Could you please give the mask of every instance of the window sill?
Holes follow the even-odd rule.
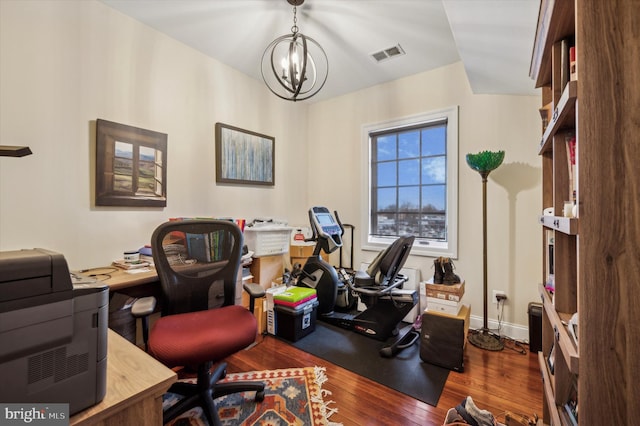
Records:
[[[412,247],[410,255],[412,256],[435,257],[448,257],[453,259],[457,259],[457,253],[452,252],[450,249],[436,247],[432,245],[421,245],[417,240]],[[360,247],[364,251],[374,251],[378,252],[383,250],[389,245],[384,243],[379,243],[369,242]]]

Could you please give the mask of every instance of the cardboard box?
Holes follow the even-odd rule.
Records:
[[[426,291],[426,296],[430,298],[433,298],[443,300],[459,302],[462,298],[462,296],[453,293],[449,293],[432,290],[431,290],[427,288]]]
[[[265,290],[271,287],[273,282],[282,277],[284,270],[284,260],[283,255],[275,255],[269,256],[253,258],[250,267],[250,271],[253,276],[253,282],[261,285]]]
[[[264,297],[255,299],[254,315],[257,320],[257,330],[258,334],[264,334],[266,331],[266,314],[265,307],[266,299]]]
[[[421,294],[424,294],[430,297],[440,298],[446,300],[452,300],[457,301],[461,300],[464,294],[465,284],[464,280],[457,284],[448,285],[442,284],[433,284],[433,278],[431,278],[427,281],[420,282]]]
[[[307,243],[303,244],[291,244],[289,248],[289,252],[291,257],[302,257],[306,258],[312,255],[315,247],[315,243]]]
[[[310,244],[306,243],[302,244],[294,244],[290,245],[289,250],[291,261],[291,265],[295,265],[297,263],[304,265],[309,257],[312,256],[315,247],[315,243]],[[329,260],[329,255],[322,250],[321,255],[322,259],[328,262]]]
[[[258,334],[262,334],[266,332],[266,312],[265,308],[266,304],[266,297],[255,298],[254,315],[257,321]],[[243,291],[241,305],[249,310],[250,298],[247,292]]]
[[[427,297],[426,311],[434,311],[443,313],[451,315],[458,315],[460,311],[462,306],[462,302],[458,301],[454,301],[439,299],[437,298]]]

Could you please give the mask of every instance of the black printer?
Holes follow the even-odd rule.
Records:
[[[0,252],[0,376],[4,385],[0,388],[0,401],[7,403],[68,403],[70,416],[101,401],[106,393],[108,286],[94,279],[73,279],[63,255],[48,250],[36,248],[23,250]]]

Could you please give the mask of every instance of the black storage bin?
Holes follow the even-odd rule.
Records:
[[[530,352],[536,353],[542,350],[542,304],[533,302],[528,304],[529,326],[529,338]]]
[[[108,327],[132,343],[136,343],[136,318],[132,315],[131,310],[133,304],[137,299],[122,293],[115,292],[111,294],[109,305],[109,312]]]
[[[274,306],[276,325],[276,335],[290,341],[294,342],[314,331],[317,313],[318,301],[307,304],[303,309],[296,309],[280,305]]]

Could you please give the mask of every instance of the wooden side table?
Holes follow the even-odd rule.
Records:
[[[113,331],[108,330],[107,381],[106,395],[101,402],[74,415],[70,420],[70,425],[162,425],[162,396],[177,379],[177,374]]]

